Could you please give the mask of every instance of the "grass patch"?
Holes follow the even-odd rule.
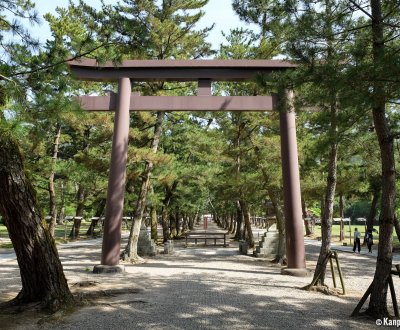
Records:
[[[57,244],[62,243],[66,243],[70,240],[69,236],[72,228],[73,222],[69,221],[62,225],[56,225],[55,232],[55,240]],[[86,235],[88,229],[92,221],[82,221],[81,224],[79,237],[76,239],[86,239],[91,237]],[[0,224],[0,238],[9,238],[8,232],[4,224]],[[5,242],[0,244],[0,248],[12,248],[13,246],[11,243]],[[94,236],[99,235],[101,229],[98,225],[95,229]]]
[[[4,224],[0,224],[0,237],[8,237],[8,232]]]
[[[4,243],[0,243],[0,248],[3,249],[11,249],[13,248],[13,244],[10,242],[6,242]]]
[[[344,225],[344,232],[345,236],[343,242],[349,245],[353,246],[353,234],[356,227],[361,234],[361,243],[363,242],[366,231],[364,225]],[[332,243],[340,243],[340,225],[335,223],[332,227]],[[374,238],[373,240],[376,247],[379,242],[379,226],[374,226],[375,232],[372,233]],[[393,248],[400,248],[400,244],[399,240],[395,231],[393,231]],[[314,237],[321,237],[321,227],[322,226],[318,225],[314,227]]]

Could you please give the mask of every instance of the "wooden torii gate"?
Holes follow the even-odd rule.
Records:
[[[121,224],[123,213],[125,179],[128,143],[129,121],[129,111],[275,111],[279,102],[283,102],[286,111],[280,111],[281,152],[284,195],[284,210],[286,221],[286,252],[289,266],[282,272],[293,275],[306,275],[305,255],[298,160],[295,120],[295,116],[291,103],[293,92],[286,89],[284,98],[280,101],[277,95],[269,96],[211,96],[211,81],[247,81],[252,79],[258,74],[269,74],[274,71],[284,70],[296,67],[288,62],[272,60],[127,60],[115,67],[111,62],[99,64],[93,60],[69,61],[71,72],[77,79],[92,81],[118,81],[118,93],[105,96],[80,96],[80,102],[83,109],[98,111],[115,111],[114,127],[107,197],[101,264],[94,267],[94,272],[121,272],[124,268],[120,264]],[[131,81],[143,82],[150,81],[174,81],[181,82],[198,81],[198,96],[139,96],[131,93]]]

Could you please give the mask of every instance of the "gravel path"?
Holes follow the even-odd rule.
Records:
[[[66,275],[70,284],[89,280],[98,282],[98,287],[93,289],[113,290],[111,294],[98,300],[95,305],[84,307],[73,313],[56,321],[46,322],[39,325],[35,322],[28,324],[23,320],[16,318],[12,327],[0,322],[0,329],[176,329],[356,329],[375,328],[374,322],[359,318],[354,319],[349,316],[370,283],[375,269],[375,257],[366,255],[357,255],[344,252],[340,253],[341,265],[345,275],[347,296],[331,296],[300,290],[303,286],[310,283],[311,278],[300,278],[280,275],[280,267],[269,264],[267,260],[240,255],[235,241],[228,248],[218,247],[194,247],[184,248],[182,243],[178,243],[172,255],[160,254],[143,264],[133,265],[126,265],[126,273],[111,276],[91,274],[91,269],[100,261],[101,240],[93,240],[86,242],[73,243],[58,246]],[[0,293],[3,301],[18,293],[20,286],[18,268],[15,259],[0,257]],[[319,250],[318,242],[306,239],[307,267],[313,271]],[[395,279],[396,288],[400,295],[400,280]],[[87,291],[91,288],[82,288],[78,290]]]

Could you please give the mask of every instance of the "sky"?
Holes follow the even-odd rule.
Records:
[[[215,27],[209,34],[207,41],[211,43],[214,49],[217,49],[221,43],[225,41],[221,33],[221,30],[229,34],[229,30],[238,27],[243,27],[255,30],[257,30],[256,25],[249,25],[239,20],[239,18],[232,9],[231,0],[210,0],[208,4],[202,9],[205,11],[205,15],[199,23],[198,28],[210,26],[215,22]],[[41,17],[42,15],[49,12],[55,13],[55,7],[68,7],[68,0],[35,0],[36,8]],[[41,26],[33,29],[36,37],[43,41],[51,37],[49,29],[43,18]],[[100,3],[100,0],[86,0],[86,3],[94,7],[99,7]],[[118,0],[105,0],[106,3],[116,3]]]

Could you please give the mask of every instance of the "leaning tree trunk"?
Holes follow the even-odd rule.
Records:
[[[49,202],[49,214],[51,218],[49,225],[49,230],[52,236],[54,237],[56,221],[57,221],[57,205],[56,201],[55,182],[55,166],[57,161],[60,138],[61,132],[61,125],[58,124],[56,127],[55,134],[53,142],[52,151],[52,157],[51,172],[48,180]]]
[[[123,260],[128,261],[136,261],[139,257],[137,253],[137,247],[139,236],[143,215],[146,205],[147,195],[149,188],[150,178],[154,165],[152,160],[147,160],[145,166],[144,170],[142,174],[142,183],[136,205],[129,237],[127,245],[122,255]],[[162,130],[162,125],[164,117],[164,112],[157,112],[157,116],[156,123],[154,129],[154,135],[151,146],[152,153],[155,154],[157,151],[159,143]]]
[[[331,251],[331,245],[332,223],[334,200],[337,177],[336,173],[337,171],[337,163],[338,143],[336,139],[337,127],[337,110],[335,105],[331,105],[331,125],[330,132],[331,144],[329,156],[327,183],[325,194],[324,208],[321,219],[321,229],[322,243],[319,256],[314,274],[313,282],[316,277],[320,277],[316,283],[316,286],[325,285],[325,280],[326,268],[328,261],[328,255]]]
[[[18,146],[8,133],[0,132],[0,189],[0,213],[3,217],[16,254],[21,276],[22,289],[12,303],[19,304],[34,302],[40,302],[44,308],[55,311],[64,306],[73,302],[73,297],[67,283],[54,241],[49,231],[45,227],[37,203],[34,189],[25,174],[22,157]]]
[[[386,101],[385,91],[382,80],[376,79],[373,85],[372,99],[373,101],[372,110],[374,125],[380,147],[382,171],[382,187],[381,210],[379,221],[380,228],[379,233],[379,246],[375,273],[373,281],[369,306],[366,313],[376,319],[381,319],[389,316],[387,304],[387,296],[388,280],[391,272],[392,264],[392,242],[393,222],[395,214],[396,180],[393,138],[385,111]],[[379,75],[379,69],[385,61],[385,50],[383,26],[383,18],[381,4],[381,0],[370,0],[371,12],[372,36],[373,42],[372,46],[374,67]]]

